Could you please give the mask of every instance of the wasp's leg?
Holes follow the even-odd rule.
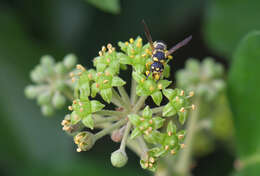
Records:
[[[151,68],[150,71],[146,71],[146,76],[147,74],[146,79],[148,79],[148,77],[149,77],[151,73]]]

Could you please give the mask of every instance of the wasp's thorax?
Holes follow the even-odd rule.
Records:
[[[167,45],[162,41],[156,41],[153,43],[155,50],[160,50],[165,51],[167,49]]]

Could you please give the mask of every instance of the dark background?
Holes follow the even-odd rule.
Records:
[[[82,0],[0,0],[0,111],[1,115],[0,132],[1,141],[0,146],[0,175],[75,175],[134,175],[149,175],[149,172],[142,170],[139,164],[139,159],[129,150],[129,161],[126,167],[119,169],[113,168],[110,163],[110,153],[118,148],[118,144],[111,143],[108,137],[104,138],[96,143],[95,147],[90,152],[80,153],[75,152],[76,147],[71,138],[62,131],[60,123],[64,116],[64,112],[59,112],[55,117],[47,118],[42,116],[39,108],[34,101],[27,100],[24,96],[24,87],[30,83],[29,72],[39,62],[39,58],[45,54],[53,55],[57,60],[61,60],[68,53],[75,53],[78,57],[80,63],[87,67],[91,67],[92,59],[96,56],[102,45],[109,43],[116,45],[118,41],[127,41],[130,37],[145,36],[141,20],[145,19],[151,31],[154,40],[158,39],[163,40],[171,47],[189,35],[194,35],[191,43],[175,53],[172,65],[172,80],[176,70],[183,68],[185,61],[190,57],[196,58],[200,60],[207,56],[214,56],[217,61],[224,64],[228,70],[229,64],[226,60],[230,55],[216,52],[205,43],[204,30],[206,11],[209,5],[209,1],[203,0],[165,0],[161,1],[151,0],[138,1],[126,0],[120,1],[121,7],[120,13],[115,15],[98,9]],[[219,144],[215,152],[198,160],[193,171],[195,175],[227,175],[232,171],[234,157],[232,153],[220,147],[224,144]]]

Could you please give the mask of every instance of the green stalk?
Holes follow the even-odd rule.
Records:
[[[127,118],[124,118],[108,127],[95,134],[95,140],[97,140],[108,134],[114,130],[120,127],[126,123],[127,122]]]
[[[179,176],[186,176],[190,175],[190,168],[192,156],[191,155],[193,140],[197,130],[196,129],[199,115],[199,111],[198,109],[194,109],[196,110],[192,111],[190,116],[188,120],[187,127],[187,135],[185,139],[184,144],[187,146],[182,150],[180,151],[176,167],[175,168]],[[194,104],[198,105],[200,104],[198,99],[194,99]]]
[[[128,106],[124,100],[123,102],[123,100],[114,88],[112,88],[112,91],[113,95],[111,101],[113,104],[114,104],[118,107],[124,107],[125,109],[129,109],[129,104]]]
[[[127,106],[130,111],[130,106],[129,105],[131,105],[130,99],[124,87],[117,87],[121,96],[121,98],[125,104],[126,104],[129,106]]]
[[[131,104],[134,105],[136,101],[137,97],[136,92],[136,82],[132,77],[131,84],[131,96],[130,101],[131,99]]]
[[[128,121],[125,129],[124,132],[120,147],[120,150],[125,151],[125,148],[129,133],[130,133],[131,126],[131,122],[129,121]]]
[[[137,113],[142,107],[144,105],[145,101],[147,98],[147,96],[141,96],[138,100],[134,107],[133,106],[133,111],[132,109],[133,113]]]
[[[105,117],[94,120],[94,124],[96,125],[97,124],[103,123],[116,121],[120,119],[116,116],[112,116],[114,117]]]
[[[97,112],[94,114],[103,115],[110,116],[114,116],[121,117],[125,115],[125,113],[120,111],[106,110],[101,110]]]

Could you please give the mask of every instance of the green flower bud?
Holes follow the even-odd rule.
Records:
[[[41,108],[42,114],[45,116],[52,116],[54,113],[54,108],[52,106],[48,105],[43,105]]]
[[[37,66],[35,69],[30,72],[30,77],[32,81],[36,83],[40,83],[44,81],[45,79],[45,74],[41,66]]]
[[[95,143],[95,137],[92,133],[85,131],[78,133],[74,138],[74,143],[78,145],[77,152],[86,151],[91,149]]]
[[[125,166],[128,160],[128,158],[125,152],[126,151],[123,151],[119,149],[120,150],[114,151],[111,155],[111,162],[114,167],[121,167]]]
[[[69,54],[65,56],[63,62],[66,68],[70,69],[74,67],[76,65],[77,61],[77,57],[73,54]]]
[[[55,85],[55,90],[62,91],[67,87],[65,81],[63,80],[57,80],[56,82],[55,80],[54,87]]]
[[[52,103],[54,106],[54,107],[59,109],[63,107],[64,106],[66,102],[66,98],[59,92],[56,92],[53,97],[52,99]]]
[[[37,97],[37,103],[40,105],[45,105],[50,103],[51,101],[51,97],[52,97],[50,92],[48,91],[46,91],[42,93]]]
[[[49,55],[45,55],[41,57],[41,63],[42,65],[46,65],[50,66],[54,64],[55,62],[53,57]]]
[[[36,97],[38,93],[37,88],[37,86],[30,85],[26,87],[24,91],[26,97],[30,99],[32,99]]]
[[[63,74],[66,73],[67,70],[65,66],[62,62],[60,62],[56,64],[55,67],[55,72],[59,74]]]

